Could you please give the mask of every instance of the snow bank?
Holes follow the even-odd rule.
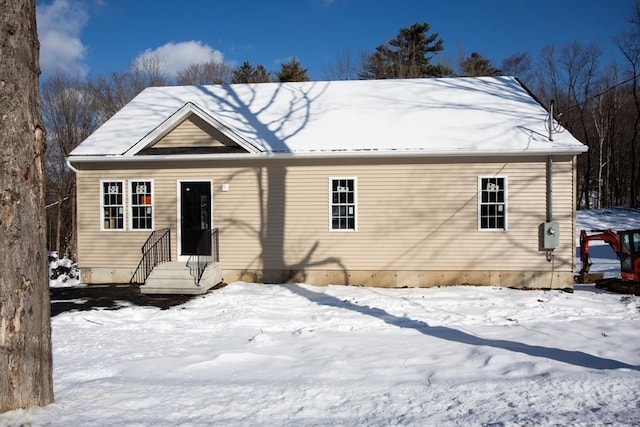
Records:
[[[81,285],[80,272],[75,262],[65,257],[60,259],[57,251],[50,251],[48,255],[49,261],[49,265],[48,269],[49,273],[49,285],[51,288],[64,287],[72,287]]]
[[[593,230],[601,230],[609,228],[617,230],[640,229],[640,210],[631,208],[619,207],[617,208],[582,210],[577,211],[577,235],[583,229],[588,231]],[[577,246],[580,244],[577,241]]]

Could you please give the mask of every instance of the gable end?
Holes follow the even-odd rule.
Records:
[[[145,148],[137,153],[137,155],[158,155],[181,154],[236,153],[248,153],[248,151],[210,124],[197,115],[192,113],[165,135],[152,145]]]
[[[186,154],[227,153],[255,153],[260,152],[255,146],[242,138],[222,123],[191,102],[188,102],[170,116],[123,154],[127,156],[146,155]]]

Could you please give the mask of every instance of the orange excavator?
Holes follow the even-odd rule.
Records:
[[[592,231],[580,230],[580,256],[582,263],[582,267],[576,278],[577,283],[596,283],[596,287],[602,287],[615,291],[640,295],[640,229],[619,231],[616,232],[610,229]],[[603,241],[611,247],[620,261],[621,278],[612,278],[604,279],[602,273],[590,273],[591,263],[589,255],[589,244],[593,241]]]

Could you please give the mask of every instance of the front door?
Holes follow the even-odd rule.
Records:
[[[204,236],[211,236],[211,182],[180,182],[181,187],[180,191],[181,197],[180,207],[181,221],[181,255],[211,255],[211,239]]]

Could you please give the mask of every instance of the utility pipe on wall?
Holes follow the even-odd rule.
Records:
[[[546,161],[546,222],[553,222],[553,203],[552,199],[553,193],[553,158],[549,154]]]

